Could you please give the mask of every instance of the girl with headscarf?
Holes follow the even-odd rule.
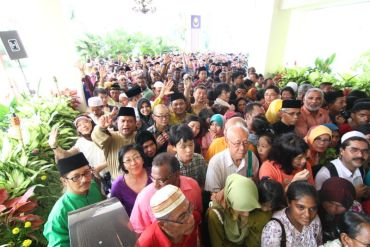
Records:
[[[323,230],[323,238],[324,242],[329,240],[333,240],[339,238],[339,232],[338,225],[341,215],[347,211],[354,211],[361,212],[361,205],[355,200],[356,196],[356,192],[354,187],[352,183],[343,178],[337,177],[332,177],[324,182],[320,191],[319,192],[320,200],[320,204],[318,213],[322,224]]]
[[[222,201],[218,203],[214,201],[211,202],[211,207],[207,210],[208,226],[211,245],[215,247],[248,246],[259,246],[260,238],[263,227],[271,217],[271,213],[266,213],[258,209],[261,207],[258,201],[258,191],[256,186],[252,179],[236,174],[228,175],[224,190],[224,197]]]
[[[154,121],[152,117],[151,118],[152,113],[152,109],[151,104],[149,100],[145,98],[141,98],[138,102],[137,105],[137,109],[140,119],[141,125],[140,130],[146,130],[155,123],[154,122]]]
[[[320,158],[325,152],[329,146],[330,142],[331,142],[332,132],[329,128],[323,125],[318,125],[310,128],[307,134],[304,138],[309,147],[308,153],[307,156],[307,162],[311,165],[313,173],[314,177],[323,165],[319,165],[319,162]]]

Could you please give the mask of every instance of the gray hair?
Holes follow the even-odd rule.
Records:
[[[311,93],[312,92],[316,92],[320,93],[322,100],[324,99],[324,94],[322,90],[318,88],[310,88],[310,90],[309,88],[305,94],[304,99],[305,100],[307,96],[307,95]]]

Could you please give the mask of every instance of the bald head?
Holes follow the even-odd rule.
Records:
[[[239,117],[235,117],[228,119],[225,125],[224,131],[224,135],[227,136],[228,129],[230,129],[232,127],[243,127],[247,132],[248,134],[248,131],[246,122],[243,118]]]
[[[156,105],[153,110],[153,113],[156,115],[160,115],[160,113],[167,112],[169,111],[169,109],[166,105],[162,104],[158,104],[160,105]]]

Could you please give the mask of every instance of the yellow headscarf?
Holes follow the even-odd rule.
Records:
[[[270,104],[267,110],[265,115],[267,120],[268,120],[270,124],[272,124],[276,123],[279,119],[278,113],[281,109],[282,108],[282,104],[283,100],[279,99],[274,99]]]
[[[332,136],[332,131],[327,127],[323,125],[318,125],[310,128],[308,132],[304,138],[304,139],[309,146],[311,146],[315,139],[320,136],[324,134],[328,134],[331,138]]]

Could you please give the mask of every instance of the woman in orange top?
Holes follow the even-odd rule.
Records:
[[[313,171],[314,177],[323,165],[319,165],[320,156],[323,155],[329,146],[332,136],[332,131],[327,127],[323,125],[318,125],[310,128],[307,134],[304,138],[309,147],[309,149],[307,157],[307,161],[311,166]]]
[[[271,151],[270,152],[268,158],[262,165],[259,172],[259,178],[268,177],[277,181],[282,184],[285,189],[291,182],[301,180],[307,181],[314,186],[314,183],[311,166],[306,162],[308,146],[303,139],[299,137],[293,133],[288,133],[281,136],[274,140]]]

